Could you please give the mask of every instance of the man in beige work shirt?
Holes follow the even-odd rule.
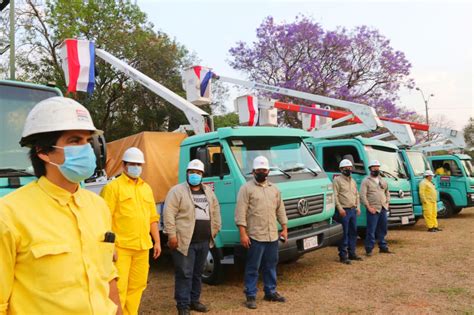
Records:
[[[168,245],[171,250],[175,269],[175,299],[179,315],[187,315],[192,310],[198,312],[206,312],[210,309],[200,301],[201,289],[201,278],[205,262],[209,251],[209,247],[214,245],[214,240],[221,227],[220,207],[216,196],[210,187],[202,184],[202,178],[204,174],[204,164],[196,159],[189,162],[186,174],[186,181],[175,186],[170,190],[166,198],[164,213],[164,232],[168,237]]]
[[[369,164],[370,175],[364,179],[361,185],[360,193],[360,197],[367,210],[367,219],[365,245],[366,255],[371,257],[375,242],[375,238],[377,238],[380,253],[392,253],[389,249],[385,237],[387,233],[387,220],[389,205],[390,195],[387,182],[380,177],[380,163],[376,160],[372,160]]]
[[[362,260],[362,258],[356,255],[357,227],[357,216],[360,215],[360,211],[359,194],[357,190],[357,184],[351,175],[353,166],[351,161],[347,159],[344,159],[340,162],[339,167],[342,175],[335,178],[333,182],[334,191],[336,206],[336,211],[334,217],[335,221],[340,223],[343,228],[343,237],[338,246],[340,262],[346,264],[351,264],[351,260]]]
[[[285,242],[288,236],[287,227],[287,218],[280,192],[276,186],[267,180],[269,172],[269,162],[264,156],[258,156],[253,163],[253,171],[254,179],[248,182],[240,188],[235,213],[235,222],[239,229],[242,247],[248,248],[244,280],[246,299],[246,306],[251,309],[256,309],[256,299],[259,270],[262,266],[265,300],[275,302],[285,302],[285,298],[276,291],[277,278],[276,269],[278,261],[278,236],[277,220],[283,228],[279,238]]]

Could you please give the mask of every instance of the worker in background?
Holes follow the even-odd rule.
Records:
[[[26,119],[20,145],[29,148],[29,155],[35,176],[39,178],[0,199],[0,314],[121,314],[119,297],[116,282],[117,272],[113,264],[114,240],[109,209],[103,199],[91,192],[80,187],[80,182],[93,175],[96,168],[96,157],[90,143],[93,135],[98,133],[87,109],[72,99],[60,97],[52,97],[38,103],[29,113]]]
[[[431,170],[426,170],[424,174],[424,179],[420,182],[419,187],[419,194],[422,205],[424,219],[429,232],[435,232],[442,230],[438,228],[437,215],[437,194],[435,186],[432,181],[434,175]]]
[[[124,314],[138,314],[142,294],[146,287],[149,269],[149,250],[153,247],[153,258],[157,259],[161,252],[160,238],[158,224],[159,220],[151,187],[140,177],[145,160],[143,152],[134,146],[125,151],[122,158],[123,164],[123,172],[120,176],[109,183],[102,189],[101,195],[109,206],[112,216],[112,227],[117,237],[117,259],[115,263],[118,270],[118,288]],[[150,233],[154,243],[150,239]]]
[[[351,260],[362,260],[362,258],[356,255],[357,227],[357,218],[360,214],[360,207],[359,194],[357,190],[357,184],[351,175],[353,166],[352,161],[345,159],[340,162],[339,167],[342,175],[334,178],[333,184],[336,207],[336,211],[334,217],[335,221],[341,223],[343,230],[343,237],[338,246],[340,262],[346,264],[351,264]]]
[[[449,163],[446,162],[442,164],[444,165],[436,169],[435,173],[436,175],[445,176],[451,176],[451,172]]]
[[[269,161],[263,156],[257,156],[253,162],[253,178],[241,187],[238,195],[235,213],[235,222],[239,229],[241,244],[247,251],[244,281],[246,300],[246,306],[251,309],[257,309],[256,301],[257,285],[260,267],[262,271],[264,286],[264,300],[274,302],[285,302],[285,298],[276,291],[277,282],[278,244],[279,237],[282,242],[286,242],[288,237],[287,224],[287,218],[280,191],[274,184],[267,180],[269,173]],[[277,220],[283,228],[279,236],[278,232]]]
[[[209,308],[200,301],[203,268],[210,249],[214,244],[214,240],[221,227],[220,207],[216,196],[210,187],[202,184],[202,178],[204,174],[204,165],[200,160],[196,159],[189,162],[186,174],[186,181],[175,186],[170,190],[166,198],[164,213],[164,231],[168,237],[168,245],[171,250],[175,269],[175,298],[179,315],[190,314],[190,310],[201,312],[208,312]]]
[[[369,164],[370,175],[363,180],[360,191],[360,198],[367,210],[367,218],[366,231],[365,248],[367,256],[371,256],[377,238],[380,253],[394,253],[389,250],[385,237],[387,233],[388,209],[390,198],[387,181],[380,177],[380,163],[376,160],[372,160]]]

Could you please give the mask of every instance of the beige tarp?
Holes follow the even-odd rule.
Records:
[[[143,166],[142,178],[153,188],[154,196],[156,202],[163,202],[169,189],[178,182],[179,147],[186,135],[182,133],[152,132],[143,132],[138,134],[127,137],[108,143],[107,144],[107,156],[106,171],[109,177],[116,176],[122,172],[122,163],[121,158],[126,149],[133,146],[138,148],[144,152],[146,162]]]

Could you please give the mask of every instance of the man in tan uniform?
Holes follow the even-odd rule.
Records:
[[[375,238],[377,238],[380,253],[392,253],[389,249],[385,238],[387,231],[387,213],[389,206],[390,195],[387,182],[382,178],[380,176],[380,163],[376,160],[372,160],[369,164],[370,175],[364,179],[361,185],[360,193],[360,197],[367,210],[367,220],[365,245],[366,255],[371,257],[375,242]]]
[[[200,302],[201,286],[201,278],[205,262],[209,251],[209,247],[214,245],[214,240],[221,227],[220,207],[217,198],[211,188],[202,184],[202,177],[204,173],[204,164],[199,160],[195,159],[188,163],[186,182],[178,184],[171,189],[166,197],[164,213],[164,233],[168,235],[168,245],[171,250],[175,268],[175,299],[177,304],[178,314],[190,314],[190,310],[201,312],[208,312],[208,307]]]
[[[346,264],[351,264],[351,260],[362,260],[362,258],[356,255],[357,227],[357,218],[360,214],[360,209],[359,194],[357,190],[357,184],[351,176],[352,168],[353,166],[351,160],[345,159],[340,162],[339,167],[341,171],[342,175],[335,178],[333,182],[334,191],[336,206],[336,211],[334,217],[335,221],[341,223],[343,230],[343,237],[338,247],[339,251],[340,262]]]
[[[279,235],[277,225],[277,219],[282,227],[280,237],[283,242],[288,238],[287,225],[287,218],[280,192],[276,186],[267,180],[269,172],[269,162],[264,156],[258,156],[253,163],[253,172],[254,178],[241,187],[238,196],[235,214],[235,222],[239,229],[242,247],[248,248],[244,282],[247,301],[246,306],[251,309],[256,309],[256,299],[259,270],[262,266],[265,296],[264,300],[275,302],[285,302],[285,298],[276,291],[277,278],[276,269],[278,261],[278,243]]]

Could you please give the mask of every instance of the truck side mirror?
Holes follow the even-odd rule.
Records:
[[[101,174],[105,168],[106,165],[107,155],[106,141],[104,136],[102,135],[95,135],[92,139],[92,145],[96,158],[96,174]]]

